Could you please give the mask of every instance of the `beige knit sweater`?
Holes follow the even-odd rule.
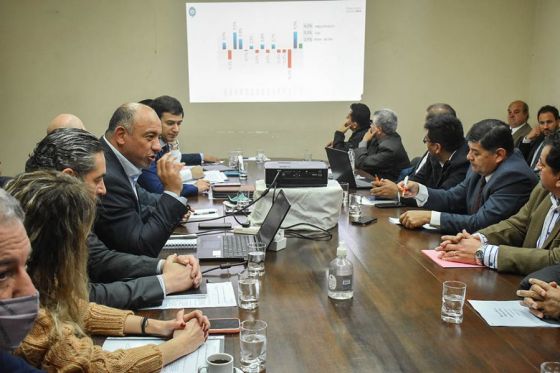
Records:
[[[54,339],[51,335],[53,324],[52,319],[44,309],[40,309],[38,317],[32,329],[15,353],[24,358],[33,365],[50,372],[159,372],[162,367],[162,353],[156,345],[150,345],[111,352],[103,351],[101,347],[95,345],[90,337],[77,337],[72,326],[66,324],[62,326],[62,337]],[[93,335],[122,336],[125,318],[134,313],[91,303],[83,302],[83,309],[85,332]]]

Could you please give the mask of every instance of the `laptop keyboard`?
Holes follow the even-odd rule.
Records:
[[[248,255],[248,243],[255,242],[254,236],[248,235],[224,235],[223,238],[223,258],[246,258]]]

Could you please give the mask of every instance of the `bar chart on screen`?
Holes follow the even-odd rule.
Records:
[[[365,0],[350,0],[346,1],[334,1],[191,3],[186,3],[189,86],[190,102],[278,102],[301,101],[339,101],[360,100],[363,92],[363,80],[365,25]]]

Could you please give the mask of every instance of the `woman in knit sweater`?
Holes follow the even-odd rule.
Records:
[[[39,292],[41,308],[34,327],[15,352],[33,365],[49,371],[64,371],[157,372],[165,365],[197,349],[207,339],[209,323],[199,310],[185,315],[182,310],[178,312],[175,319],[166,321],[139,317],[128,311],[118,310],[88,302],[87,285],[87,248],[86,239],[94,218],[96,200],[85,184],[76,178],[52,171],[38,171],[19,175],[8,185],[7,190],[19,200],[26,214],[24,224],[30,238],[32,249],[27,268],[32,280]],[[140,334],[146,334],[171,338],[162,344],[108,352],[95,345],[89,335],[121,336],[127,334]]]

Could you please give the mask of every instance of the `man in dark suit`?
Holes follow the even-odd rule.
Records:
[[[527,104],[522,101],[518,100],[511,103],[508,107],[507,114],[508,112],[508,123],[511,129],[514,143],[514,147],[518,147],[523,138],[528,135],[531,130],[531,126],[527,122],[529,115],[529,109]]]
[[[146,191],[136,183],[144,168],[148,168],[161,148],[159,137],[161,133],[161,123],[155,112],[150,107],[137,103],[129,103],[119,107],[112,116],[107,130],[101,140],[105,156],[107,172],[104,180],[107,192],[99,205],[94,230],[97,235],[110,249],[156,257],[175,228],[187,212],[186,198],[180,196],[183,185],[180,170],[184,164],[176,162],[170,153],[166,154],[158,161],[158,175],[164,187],[164,193],[159,197]]]
[[[560,139],[557,135],[547,141],[539,159],[540,183],[532,192],[528,202],[513,216],[481,230],[475,234],[471,235],[465,231],[453,236],[445,236],[438,250],[442,251],[442,259],[470,263],[477,263],[502,272],[511,272],[521,274],[526,274],[560,262],[560,210],[559,206],[560,196]],[[546,282],[552,280],[545,277]]]
[[[431,117],[426,123],[424,127],[427,131],[424,139],[429,155],[425,164],[417,173],[413,173],[409,180],[418,182],[430,188],[439,189],[449,189],[463,181],[469,167],[469,162],[467,158],[468,147],[464,137],[462,124],[455,116],[448,114],[442,114]],[[382,179],[372,183],[371,194],[379,197],[395,199],[399,192],[397,184],[389,180]],[[415,199],[403,199],[404,203],[416,205]]]
[[[364,136],[359,146],[355,151],[355,160],[356,168],[385,179],[396,181],[401,170],[410,166],[409,158],[405,150],[400,137],[396,131],[397,125],[397,115],[392,111],[387,109],[383,109],[378,111],[374,112],[371,126],[368,132]]]
[[[560,119],[558,110],[556,107],[549,105],[545,105],[539,109],[537,117],[538,121],[538,125],[526,136],[522,140],[519,145],[519,149],[522,151],[527,162],[534,171],[538,172],[537,164],[544,145],[545,139],[553,134],[558,130],[560,123]]]
[[[130,254],[108,249],[92,231],[88,237],[89,255],[88,259],[89,291],[90,301],[116,308],[133,309],[161,304],[165,294],[181,291],[200,284],[201,276],[197,259],[192,256],[181,256],[171,255],[165,260]],[[26,172],[41,170],[55,170],[78,177],[86,183],[97,197],[102,198],[106,191],[103,179],[106,170],[103,149],[99,139],[84,130],[67,128],[54,131],[38,143],[26,164]]]
[[[370,109],[365,104],[359,103],[354,103],[350,105],[350,112],[346,115],[346,120],[339,129],[335,131],[333,141],[326,145],[336,149],[347,151],[350,149],[357,149],[365,133],[369,130],[371,123],[370,114]],[[345,135],[349,129],[351,131],[351,135],[347,141],[345,141]]]
[[[469,149],[468,159],[472,165],[464,181],[448,190],[426,188],[424,185],[411,181],[405,186],[400,184],[404,191],[404,196],[415,198],[419,206],[433,210],[431,211],[408,211],[401,215],[400,220],[406,228],[418,228],[427,223],[439,227],[442,232],[455,232],[463,230],[473,231],[486,227],[512,215],[527,201],[534,186],[537,182],[537,178],[527,165],[518,150],[514,150],[510,128],[499,120],[488,119],[477,123],[471,129],[467,137]]]
[[[157,161],[165,154],[171,152],[178,153],[174,156],[186,165],[197,165],[192,168],[185,168],[182,172],[185,180],[199,179],[193,184],[185,183],[181,192],[181,196],[187,196],[196,195],[208,190],[210,186],[209,181],[202,179],[203,172],[200,166],[203,162],[218,162],[217,158],[208,154],[196,153],[181,153],[178,146],[178,136],[184,120],[184,111],[180,102],[175,98],[164,95],[149,101],[149,105],[156,113],[160,119],[162,128],[160,139],[161,150],[156,155],[155,159],[148,168],[143,169],[141,175],[138,180],[138,184],[149,192],[161,194],[164,190],[163,185],[157,174]]]

